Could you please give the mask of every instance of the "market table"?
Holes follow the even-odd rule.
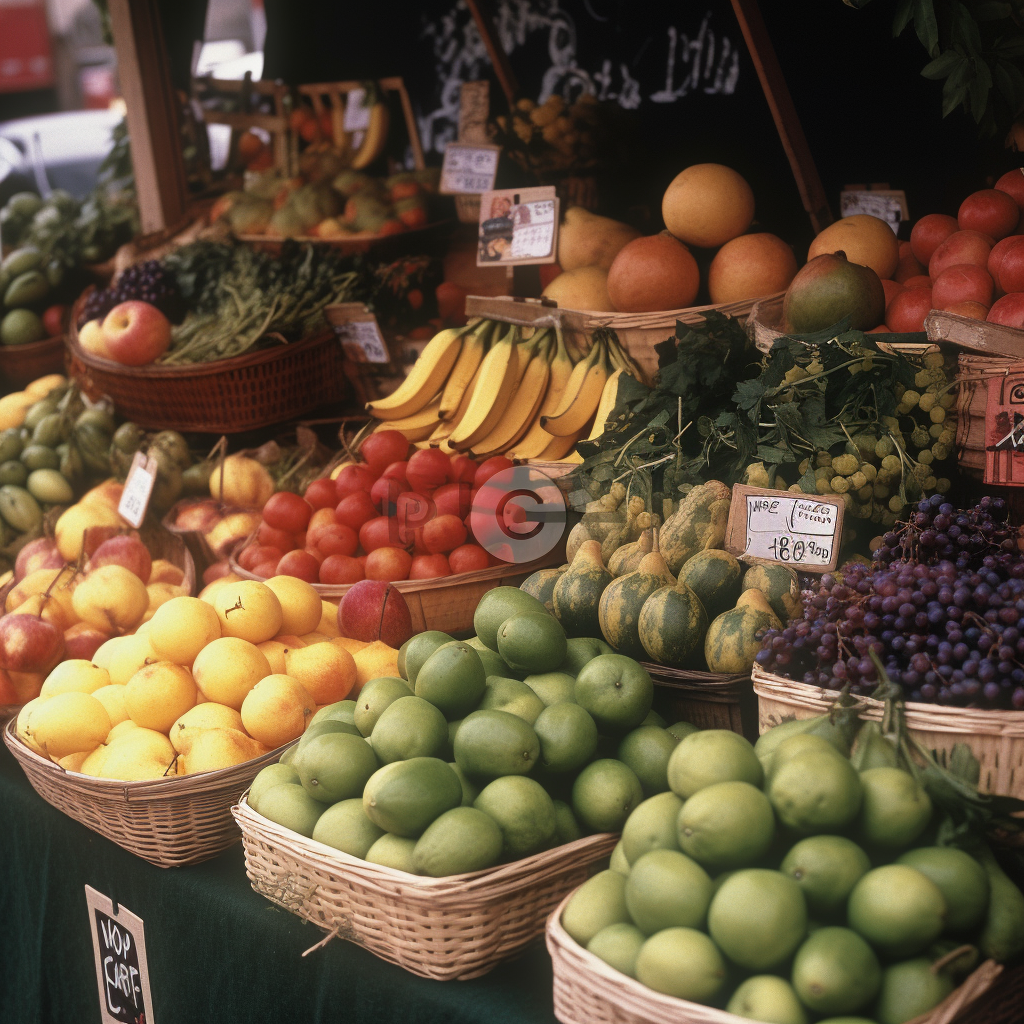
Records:
[[[334,940],[304,959],[301,954],[323,937],[323,933],[254,893],[245,874],[240,843],[204,865],[161,870],[133,856],[49,806],[32,789],[7,749],[0,751],[0,845],[2,932],[0,943],[0,1020],[14,1024],[86,1024],[100,1020],[98,992],[84,887],[90,885],[143,918],[153,1003],[149,1024],[256,1024],[265,1021],[314,1022],[331,1021],[418,1024],[553,1024],[550,961],[541,941],[518,959],[475,981],[442,983],[416,977],[350,943]]]

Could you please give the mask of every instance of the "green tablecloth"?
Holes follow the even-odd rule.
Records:
[[[206,864],[165,870],[147,864],[49,806],[35,793],[5,747],[0,749],[0,1021],[10,1024],[91,1024],[99,1021],[99,1001],[84,889],[87,883],[139,915],[144,921],[153,1003],[150,1024],[313,1024],[320,1021],[428,1024],[552,1024],[551,967],[542,943],[479,980],[441,983],[418,978],[352,944],[336,940],[305,958],[300,955],[324,934],[256,894],[248,885],[239,844]]]

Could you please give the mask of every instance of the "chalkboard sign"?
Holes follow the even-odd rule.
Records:
[[[143,920],[121,906],[115,909],[109,898],[86,885],[85,889],[95,958],[100,1004],[101,1020],[106,1024],[154,1024],[145,946]]]

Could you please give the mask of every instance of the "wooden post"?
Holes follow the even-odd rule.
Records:
[[[756,0],[731,0],[733,8],[757,73],[798,188],[804,208],[809,215],[813,229],[818,233],[833,220],[826,195],[772,43]]]
[[[499,83],[505,95],[510,108],[514,105],[519,92],[519,85],[506,54],[500,43],[486,0],[466,0],[467,5],[476,24],[486,48]]]
[[[126,116],[131,143],[132,158],[143,233],[149,233],[177,225],[185,214],[187,191],[178,122],[178,114],[156,0],[109,0],[109,13],[118,61],[118,75],[127,110]]]

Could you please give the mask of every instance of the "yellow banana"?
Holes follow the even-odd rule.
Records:
[[[543,400],[551,370],[549,361],[550,349],[546,335],[539,335],[524,347],[520,354],[520,362],[529,350],[530,357],[507,407],[493,430],[473,447],[473,453],[479,456],[488,456],[502,452],[523,436],[535,420]]]
[[[621,376],[628,373],[624,368],[618,368],[608,378],[603,389],[601,399],[596,412],[592,429],[587,439],[594,440],[598,438],[603,434],[607,420],[613,411],[617,403],[618,384]]]
[[[461,402],[453,415],[447,420],[442,420],[440,426],[431,439],[431,447],[437,447],[447,455],[455,455],[459,453],[449,445],[449,439],[451,434],[461,422],[469,406],[479,375],[479,366],[469,384],[464,390]]]
[[[552,442],[553,436],[540,425],[540,417],[553,414],[561,402],[564,392],[573,372],[573,364],[564,343],[564,339],[560,330],[556,330],[556,351],[551,363],[551,370],[547,389],[541,407],[530,428],[520,440],[512,445],[507,454],[509,458],[524,460],[538,457]]]
[[[421,441],[430,438],[441,422],[438,417],[439,407],[439,397],[435,397],[434,401],[408,417],[380,422],[374,430],[396,430],[402,433],[411,442]]]
[[[595,341],[599,334],[604,339],[607,346],[609,358],[613,367],[624,370],[638,380],[642,380],[643,374],[639,367],[619,341],[614,331],[610,330],[603,331],[599,328],[595,333]]]
[[[518,329],[514,327],[499,342],[492,347],[483,360],[467,411],[458,426],[450,435],[449,444],[459,450],[468,450],[479,440],[487,436],[501,417],[508,403],[519,376],[520,346],[518,340]]]
[[[351,162],[351,167],[357,170],[364,169],[380,157],[386,144],[390,119],[387,105],[382,102],[376,102],[371,108],[368,126],[359,149],[354,155]]]
[[[477,371],[486,354],[487,348],[495,329],[495,324],[490,321],[481,321],[469,333],[464,336],[462,349],[449,375],[441,398],[440,413],[442,420],[450,420],[461,404],[475,377]]]
[[[437,395],[457,360],[463,344],[462,337],[466,329],[445,329],[436,335],[427,344],[408,375],[395,391],[384,398],[366,403],[366,410],[377,419],[396,420],[411,416],[432,401]]]
[[[536,461],[562,461],[568,453],[572,451],[579,439],[579,433],[570,435],[553,437],[551,443],[536,457]]]
[[[551,434],[563,437],[579,434],[587,423],[593,418],[599,404],[610,369],[606,346],[602,340],[595,339],[592,349],[586,359],[576,365],[558,408],[553,415],[541,417],[541,425]]]

